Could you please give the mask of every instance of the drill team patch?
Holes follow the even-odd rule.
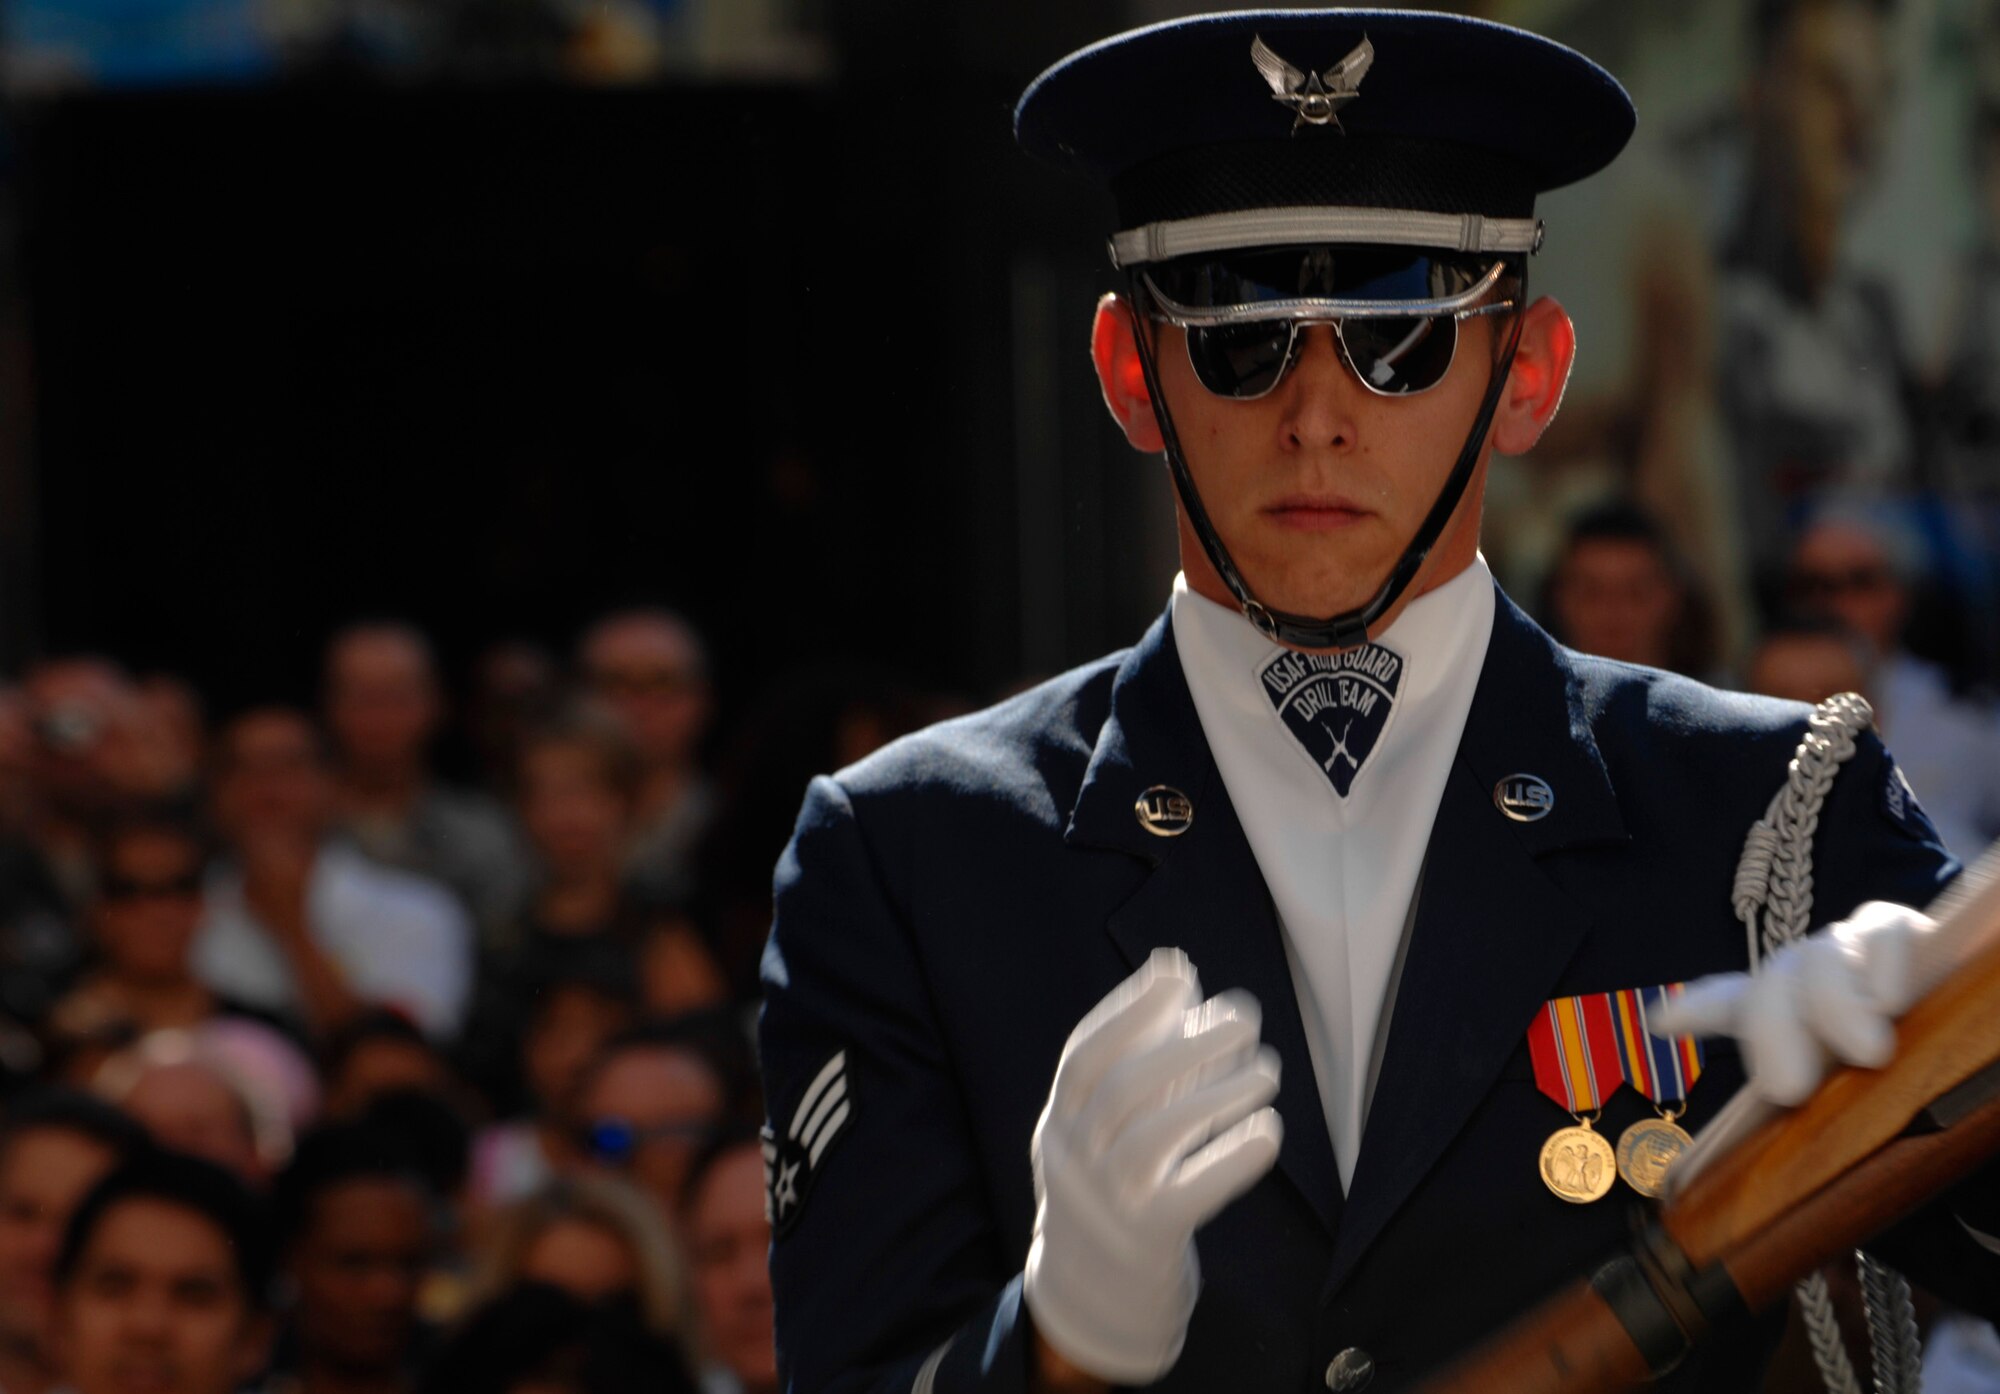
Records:
[[[846,1068],[845,1051],[840,1051],[824,1064],[801,1098],[782,1135],[767,1124],[760,1131],[764,1166],[767,1216],[775,1237],[783,1237],[798,1222],[825,1152],[852,1119],[853,1101]]]
[[[1404,658],[1387,648],[1373,643],[1335,653],[1283,652],[1259,670],[1264,690],[1288,728],[1326,775],[1336,792],[1344,799],[1378,741],[1390,715],[1404,676]]]
[[[1935,826],[1921,807],[1911,786],[1899,766],[1891,763],[1882,792],[1881,807],[1884,814],[1899,830],[1918,841],[1942,844],[1942,839]]]

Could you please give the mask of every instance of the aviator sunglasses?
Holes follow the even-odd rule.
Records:
[[[1268,282],[1243,274],[1235,267],[1202,266],[1175,279],[1149,272],[1144,276],[1154,319],[1182,328],[1192,371],[1204,388],[1214,395],[1238,401],[1253,401],[1274,391],[1300,357],[1302,329],[1318,323],[1331,326],[1342,359],[1365,388],[1378,397],[1401,398],[1428,391],[1444,380],[1455,358],[1461,320],[1512,311],[1512,299],[1476,304],[1498,284],[1505,267],[1499,262],[1456,294],[1375,298],[1370,296],[1273,293]],[[1352,290],[1433,289],[1438,276],[1429,258],[1417,258]],[[1167,286],[1193,292],[1185,301],[1172,293]],[[1311,284],[1310,267],[1295,279]]]

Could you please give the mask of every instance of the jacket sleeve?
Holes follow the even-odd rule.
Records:
[[[911,930],[846,790],[831,778],[812,782],[792,840],[776,871],[774,923],[761,968],[765,995],[759,1030],[769,1121],[765,1150],[774,1235],[771,1256],[781,1386],[792,1394],[931,1394],[931,1390],[1021,1394],[1027,1377],[1026,1319],[1019,1298],[1022,1255],[1001,1253],[968,1117],[969,1100],[950,1060]]]
[[[1890,900],[1922,909],[1939,895],[1960,870],[1882,743],[1871,733],[1863,737],[1855,754],[1836,780],[1822,814],[1820,835],[1815,850],[1815,923],[1825,923],[1844,916],[1864,900]],[[1870,1250],[1952,1304],[1991,1320],[2000,1321],[2000,1159],[1986,1163],[1972,1178],[1868,1245]]]

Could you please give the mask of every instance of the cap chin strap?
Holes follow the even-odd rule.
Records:
[[[1272,609],[1255,598],[1214,528],[1201,501],[1163,395],[1150,338],[1143,330],[1148,293],[1135,269],[1127,277],[1139,358],[1176,489],[1203,551],[1251,624],[1273,642],[1302,649],[1346,649],[1368,642],[1371,630],[1401,597],[1420,570],[1460,502],[1478,462],[1521,338],[1523,312],[1513,314],[1509,335],[1457,461],[1425,519],[1373,598],[1360,608],[1319,620]],[[1526,266],[1521,267],[1519,300],[1526,305]]]

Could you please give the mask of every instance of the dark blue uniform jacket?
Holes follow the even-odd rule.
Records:
[[[1034,1218],[1029,1142],[1068,1032],[1158,945],[1184,948],[1209,991],[1245,988],[1263,1005],[1264,1038],[1282,1057],[1284,1144],[1275,1170],[1198,1234],[1203,1289],[1182,1356],[1160,1389],[1319,1391],[1335,1353],[1357,1347],[1374,1360],[1372,1391],[1398,1390],[1621,1247],[1635,1193],[1574,1206],[1546,1190],[1536,1171],[1541,1144],[1570,1117],[1535,1088],[1525,1037],[1547,999],[1679,981],[1746,966],[1745,933],[1730,909],[1731,880],[1746,833],[1782,782],[1807,710],[1573,653],[1556,644],[1502,595],[1478,689],[1438,813],[1381,1071],[1351,1189],[1342,1193],[1272,902],[1205,741],[1165,618],[1132,650],[1070,673],[988,711],[925,730],[812,787],[778,875],[761,1032],[769,1114],[779,1135],[837,1055],[848,1109],[814,1166],[795,1166],[772,1253],[781,1366],[789,1391],[909,1391],[937,1347],[952,1345],[931,1376],[936,1390],[1022,1390],[1030,1332],[1019,1283]],[[1926,905],[1956,869],[1918,812],[1884,794],[1893,766],[1872,734],[1840,773],[1817,834],[1815,924],[1841,917],[1867,898]],[[1898,1254],[1966,1306],[2000,1311],[1999,1265],[1939,1209]],[[1711,1345],[1663,1387],[1707,1391],[1754,1388],[1776,1328],[1767,1320]],[[1712,1043],[1686,1121],[1697,1129],[1743,1081],[1740,1060],[1725,1041]],[[1151,835],[1135,818],[1135,801],[1155,784],[1182,790],[1195,805],[1191,829],[1174,839]],[[1512,822],[1495,808],[1495,783],[1523,772],[1553,788],[1554,810],[1538,822]],[[1624,1088],[1598,1125],[1611,1137],[1652,1110]]]

